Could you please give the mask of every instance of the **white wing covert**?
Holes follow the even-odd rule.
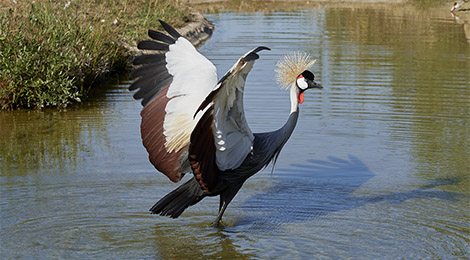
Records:
[[[173,76],[173,81],[169,87],[167,97],[170,99],[165,109],[166,115],[164,125],[166,140],[165,146],[169,152],[176,151],[184,147],[189,143],[191,133],[200,117],[201,112],[193,119],[194,113],[204,99],[217,83],[217,75],[215,66],[195,49],[194,46],[186,39],[180,36],[175,44],[170,46],[170,51],[166,53],[167,67],[169,74]]]

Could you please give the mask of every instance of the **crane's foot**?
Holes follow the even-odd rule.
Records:
[[[218,227],[219,228],[224,226],[221,222],[221,215],[219,214],[217,218],[212,222],[212,226],[214,227]]]
[[[222,228],[225,226],[219,221],[214,221],[213,223],[212,221],[212,226],[215,228]]]

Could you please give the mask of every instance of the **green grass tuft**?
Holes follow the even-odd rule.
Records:
[[[37,108],[55,106],[64,107],[73,102],[78,102],[86,96],[90,88],[107,76],[125,69],[128,64],[129,52],[124,48],[125,44],[135,45],[134,40],[143,37],[148,28],[159,28],[158,19],[163,19],[177,25],[182,25],[187,12],[178,6],[175,1],[140,1],[136,0],[120,1],[88,1],[82,0],[68,1],[47,1],[43,0],[32,3],[8,3],[8,6],[0,6],[0,109]]]

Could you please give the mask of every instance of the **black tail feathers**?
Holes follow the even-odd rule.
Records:
[[[186,208],[190,206],[195,204],[204,198],[204,193],[196,179],[193,178],[188,181],[177,188],[165,196],[156,203],[150,210],[152,214],[159,214],[163,216],[168,216],[172,218],[176,218],[180,216]]]

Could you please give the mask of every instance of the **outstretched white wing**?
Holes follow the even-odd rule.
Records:
[[[190,171],[187,154],[191,133],[202,114],[193,117],[197,109],[206,96],[210,93],[217,84],[217,75],[215,66],[195,49],[193,45],[168,24],[160,21],[163,27],[170,35],[166,35],[155,31],[149,31],[149,36],[156,41],[143,41],[138,44],[138,49],[160,51],[156,54],[145,54],[138,57],[134,60],[134,65],[142,65],[131,73],[130,78],[134,79],[139,78],[131,85],[130,90],[139,89],[133,96],[137,99],[143,98],[142,103],[144,107],[141,113],[142,118],[141,129],[142,140],[149,154],[149,158],[153,165],[173,181],[179,181],[184,173]]]
[[[259,58],[257,52],[270,49],[266,47],[259,47],[249,52],[240,58],[236,63],[219,82],[216,88],[209,94],[198,108],[198,112],[206,109],[206,111],[198,123],[191,136],[191,142],[189,152],[189,158],[193,172],[203,188],[208,191],[212,189],[216,183],[219,172],[235,169],[241,165],[244,160],[251,151],[253,143],[254,137],[247,123],[244,112],[243,101],[243,95],[246,77],[253,66],[255,60]],[[200,140],[207,140],[205,143]]]
[[[195,49],[194,47],[187,39],[180,37],[175,44],[170,46],[170,51],[166,53],[167,67],[169,74],[173,76],[173,81],[170,85],[167,94],[169,100],[165,109],[166,115],[164,123],[164,134],[166,137],[165,147],[169,152],[178,151],[189,143],[191,133],[200,117],[199,115],[193,118],[194,113],[204,99],[217,83],[217,75],[215,66]]]

